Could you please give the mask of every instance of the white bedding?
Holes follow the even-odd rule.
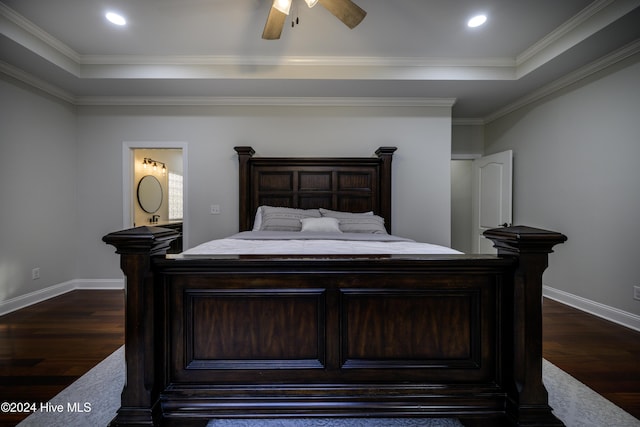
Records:
[[[214,240],[201,244],[182,253],[186,256],[196,255],[301,255],[364,254],[460,254],[460,252],[447,247],[425,243],[421,243],[401,237],[385,234],[349,233],[278,232],[277,232],[252,231],[239,233],[227,238]]]

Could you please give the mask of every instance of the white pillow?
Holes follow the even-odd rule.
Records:
[[[259,231],[261,227],[262,221],[262,206],[261,206],[257,208],[252,231]]]
[[[320,218],[303,218],[300,220],[302,225],[301,231],[304,232],[306,231],[311,232],[334,232],[341,233],[339,225],[339,220],[335,218],[327,217]]]

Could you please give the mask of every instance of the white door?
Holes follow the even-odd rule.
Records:
[[[473,161],[472,218],[473,223],[472,250],[476,253],[496,253],[493,243],[482,235],[485,230],[511,224],[512,220],[512,151],[509,150],[480,158]]]

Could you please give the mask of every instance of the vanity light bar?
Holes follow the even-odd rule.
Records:
[[[167,171],[165,163],[160,161],[145,157],[143,161],[143,166],[145,169],[149,167],[152,167],[153,171],[157,171],[158,165],[158,163],[162,165],[162,167],[161,171],[163,175],[166,174]]]

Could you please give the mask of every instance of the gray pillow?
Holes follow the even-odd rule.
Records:
[[[321,208],[319,210],[322,216],[327,217],[331,217],[339,219],[340,231],[347,233],[360,233],[383,234],[388,234],[384,225],[384,220],[382,217],[372,214],[372,212],[358,213],[343,212],[330,210]]]
[[[321,215],[318,209],[301,209],[281,207],[262,206],[262,221],[260,227],[260,231],[301,231],[302,226],[301,219],[306,218],[320,218]]]

